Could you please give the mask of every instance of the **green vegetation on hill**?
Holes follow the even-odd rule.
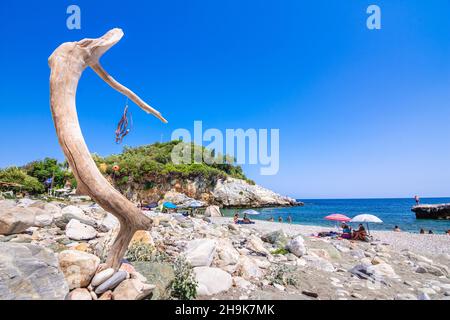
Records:
[[[121,154],[102,157],[95,155],[94,160],[102,172],[108,174],[114,174],[116,183],[121,184],[126,183],[131,180],[138,183],[145,183],[149,181],[149,177],[165,177],[194,178],[198,177],[206,179],[213,179],[224,178],[228,176],[245,180],[253,184],[244,174],[241,167],[234,165],[230,159],[223,157],[223,163],[214,163],[208,164],[203,161],[199,163],[194,163],[194,158],[197,151],[219,160],[220,155],[216,156],[203,147],[185,143],[178,141],[170,141],[172,142],[158,143],[132,148],[126,146]],[[190,163],[182,164],[174,164],[171,157],[174,147],[181,143],[186,147],[190,147],[191,155]],[[121,169],[117,172],[114,172],[113,167],[117,165]]]
[[[171,178],[201,178],[213,182],[220,178],[231,177],[245,180],[253,184],[245,175],[241,167],[234,164],[234,160],[221,155],[217,155],[201,146],[184,143],[180,141],[170,141],[172,142],[158,143],[137,147],[125,147],[122,153],[104,157],[93,155],[94,160],[102,173],[114,177],[114,182],[120,186],[132,182],[142,184],[145,189],[152,188],[156,184]],[[62,188],[68,180],[75,187],[76,182],[66,162],[60,164],[56,159],[46,158],[45,159],[31,162],[20,168],[12,167],[0,170],[0,190],[26,191],[32,193],[43,193],[47,187],[44,183],[48,178],[54,178],[53,188]],[[190,148],[190,162],[183,164],[176,164],[172,162],[172,152],[175,146]],[[200,153],[206,155],[211,159],[222,159],[221,163],[194,161],[195,156]],[[118,171],[113,170],[115,166],[119,167]]]

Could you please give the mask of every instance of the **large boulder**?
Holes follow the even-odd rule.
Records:
[[[187,244],[185,253],[187,261],[194,267],[205,266],[210,266],[213,260],[216,250],[216,241],[211,239],[196,239],[188,242]]]
[[[29,208],[38,208],[43,210],[46,214],[50,215],[53,219],[60,218],[62,215],[62,210],[57,204],[53,203],[43,202],[39,201],[30,205]]]
[[[154,284],[156,286],[153,291],[152,298],[157,300],[162,299],[169,299],[170,297],[171,284],[175,278],[174,270],[171,264],[162,262],[161,263],[143,262],[133,262],[133,265],[136,270],[137,271],[146,278],[148,283]]]
[[[23,232],[30,227],[34,225],[35,219],[35,215],[34,211],[28,208],[20,207],[14,207],[4,210],[0,210],[0,234],[7,235],[19,233]]]
[[[0,200],[0,213],[5,210],[10,209],[16,206],[17,205],[15,201],[10,199],[5,199],[7,200]]]
[[[221,217],[222,215],[222,214],[220,210],[219,206],[214,205],[212,206],[208,206],[205,211],[204,215],[207,217]]]
[[[92,227],[88,225],[84,224],[79,221],[75,219],[73,219],[67,224],[66,228],[65,233],[67,237],[73,240],[90,240],[96,237],[97,235],[97,231]]]
[[[249,236],[247,240],[247,248],[259,254],[264,255],[270,255],[270,252],[265,248],[262,240],[257,236],[253,234]]]
[[[298,236],[290,240],[286,246],[286,249],[290,252],[297,256],[297,257],[301,257],[306,254],[306,247],[304,243],[304,238],[303,240],[302,236]]]
[[[196,280],[198,284],[197,291],[198,296],[213,295],[230,289],[233,283],[232,278],[230,274],[218,268],[204,267],[197,267],[193,269],[194,271]]]
[[[226,179],[220,179],[217,183],[212,193],[215,202],[226,206],[243,207],[261,207],[274,205],[277,206],[284,206],[299,205],[302,203],[297,203],[295,199],[283,196],[263,187],[257,185],[251,184],[243,180],[229,177]]]
[[[288,242],[288,237],[284,231],[280,229],[266,234],[261,237],[262,240],[271,244],[279,248],[284,248]]]
[[[58,267],[58,260],[55,254],[48,249],[30,244],[8,243],[0,243],[0,300],[23,300],[27,299],[40,300],[60,300],[64,299],[69,290],[68,286],[65,280],[64,275]]]
[[[87,287],[90,283],[100,263],[100,259],[94,255],[76,250],[66,250],[59,253],[58,257],[59,261],[59,266],[63,272],[70,289],[78,288],[83,287]]]
[[[78,207],[73,205],[70,205],[62,209],[60,218],[56,219],[55,224],[62,229],[66,228],[66,225],[73,219],[77,220],[82,223],[90,226],[95,227],[97,226],[97,222],[92,218],[86,214],[84,212],[81,208]]]
[[[236,268],[237,275],[241,276],[243,278],[248,280],[261,278],[264,274],[262,270],[258,265],[256,261],[255,262],[252,258],[245,256],[241,256]]]
[[[219,259],[218,265],[222,267],[229,265],[234,265],[234,264],[238,263],[240,255],[239,253],[234,247],[232,243],[229,239],[220,239],[217,246],[217,251]]]

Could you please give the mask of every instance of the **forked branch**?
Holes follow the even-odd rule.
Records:
[[[117,217],[120,223],[120,231],[108,255],[106,266],[118,269],[133,234],[138,230],[149,230],[152,225],[152,219],[144,215],[139,209],[112,186],[99,171],[87,147],[79,125],[75,102],[77,86],[82,73],[88,65],[106,82],[115,89],[125,95],[145,111],[154,115],[162,121],[167,122],[158,111],[147,104],[132,91],[115,80],[101,67],[99,60],[102,55],[122,38],[123,32],[119,29],[112,29],[100,38],[94,39],[85,39],[78,42],[68,42],[61,45],[55,50],[49,58],[49,65],[51,69],[50,82],[50,98],[52,115],[60,145],[76,178],[79,190],[93,199],[104,209]]]

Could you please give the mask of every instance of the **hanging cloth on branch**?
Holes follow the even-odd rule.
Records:
[[[120,144],[125,136],[129,133],[131,129],[133,124],[132,120],[132,116],[131,112],[128,112],[128,97],[127,99],[123,114],[117,126],[115,133],[116,138],[115,139],[117,144]]]

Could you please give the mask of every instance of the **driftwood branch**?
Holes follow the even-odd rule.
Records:
[[[146,112],[154,115],[162,121],[167,122],[160,113],[147,104],[132,91],[115,80],[101,67],[99,60],[102,55],[122,38],[123,32],[119,29],[112,29],[100,38],[94,39],[86,39],[76,42],[68,42],[61,45],[55,50],[49,58],[49,65],[51,69],[50,82],[50,98],[52,115],[60,145],[75,176],[78,186],[78,190],[94,199],[102,208],[116,216],[120,223],[120,231],[111,248],[106,263],[106,267],[112,267],[118,269],[132,237],[137,230],[147,230],[151,228],[153,220],[142,213],[138,208],[112,186],[99,171],[87,147],[80,128],[75,103],[77,86],[82,73],[87,67],[91,67],[100,77],[112,87],[128,97]]]

